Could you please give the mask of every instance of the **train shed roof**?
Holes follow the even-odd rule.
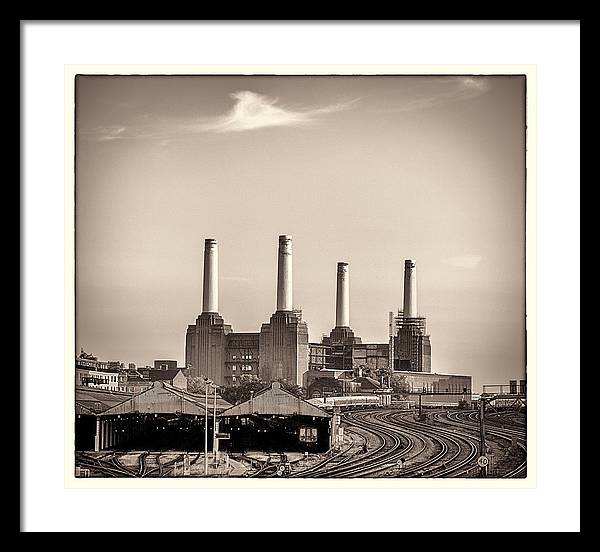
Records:
[[[103,412],[131,398],[132,393],[120,392],[98,388],[83,386],[81,387],[76,387],[75,394],[75,404],[76,414],[93,415]]]
[[[149,414],[176,414],[205,415],[205,395],[196,395],[180,389],[162,381],[155,381],[150,388],[103,412],[102,416],[133,414],[131,413]],[[232,405],[217,395],[217,414]],[[212,418],[214,396],[208,395],[208,413]]]
[[[257,393],[254,397],[247,401],[232,407],[222,413],[223,416],[241,416],[254,414],[263,415],[278,415],[289,416],[296,415],[329,418],[330,414],[321,409],[283,389],[279,382],[273,382],[271,387]]]

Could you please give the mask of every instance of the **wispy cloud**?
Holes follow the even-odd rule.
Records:
[[[482,257],[478,255],[465,255],[461,256],[457,256],[441,260],[444,263],[456,267],[460,268],[469,269],[474,269],[481,263]]]
[[[221,133],[246,131],[270,127],[306,125],[315,122],[320,116],[349,109],[355,104],[357,100],[342,102],[321,107],[301,108],[294,109],[280,104],[278,98],[273,98],[250,91],[237,91],[230,95],[235,102],[231,110],[223,115],[198,123],[195,127],[201,131],[212,131]]]
[[[109,127],[102,127],[96,130],[100,130],[97,134],[97,139],[101,141],[106,141],[117,140],[126,137],[127,128],[123,126],[113,126]]]
[[[438,106],[444,104],[472,99],[486,93],[490,88],[490,81],[484,77],[452,77],[445,80],[445,85],[442,89],[432,93],[422,95],[411,100],[406,101],[404,104],[388,110],[394,112],[411,112]]]
[[[101,126],[79,130],[78,134],[83,138],[103,142],[136,138],[157,138],[166,139],[167,134],[166,130],[152,130],[139,124],[135,125],[115,125]]]
[[[294,108],[280,104],[279,99],[249,91],[238,91],[229,95],[235,101],[230,110],[223,114],[211,117],[196,118],[190,122],[179,119],[154,120],[146,115],[129,125],[114,125],[81,130],[80,134],[84,137],[99,141],[109,141],[139,138],[156,138],[161,145],[168,145],[171,140],[182,136],[206,133],[234,133],[272,127],[292,127],[315,123],[325,115],[351,109],[359,99],[349,100],[323,106],[299,107]]]

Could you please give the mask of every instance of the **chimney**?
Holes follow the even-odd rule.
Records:
[[[416,268],[416,263],[414,260],[406,259],[404,265],[404,295],[403,318],[415,318],[418,316],[417,311],[417,291]]]
[[[205,239],[204,260],[203,296],[203,313],[218,313],[218,247],[216,239]]]
[[[278,260],[277,293],[277,311],[292,311],[292,238],[288,235],[279,235]]]
[[[335,323],[336,327],[349,327],[349,272],[348,263],[344,262],[337,262],[337,281],[336,304],[336,319]]]

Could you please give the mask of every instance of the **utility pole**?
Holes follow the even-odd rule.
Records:
[[[486,457],[485,429],[485,422],[484,418],[485,414],[485,400],[482,396],[480,399],[480,458]],[[480,466],[480,475],[485,478],[487,474],[487,466]]]
[[[205,378],[205,420],[204,451],[204,475],[207,476],[208,474],[208,392],[209,386],[212,382],[207,378]]]
[[[215,465],[217,465],[218,453],[217,425],[217,386],[213,386],[214,397],[213,414],[213,461]]]

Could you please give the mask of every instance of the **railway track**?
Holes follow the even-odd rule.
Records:
[[[346,477],[378,477],[382,476],[393,477],[467,477],[478,472],[476,461],[479,455],[479,424],[476,412],[451,411],[438,412],[433,415],[431,423],[416,421],[412,412],[393,410],[382,412],[378,410],[349,413],[344,414],[344,421],[351,425],[347,432],[360,431],[370,436],[372,447],[366,454],[356,455],[356,446],[350,446],[313,467],[295,473],[290,477]],[[487,424],[486,436],[512,444],[517,437],[517,447],[526,454],[525,432],[515,423],[510,429],[506,429],[507,419]],[[526,459],[505,474],[501,477],[522,477],[526,470]]]
[[[249,478],[273,476],[275,471],[277,470],[277,464],[272,463],[270,454],[265,461],[260,461],[255,459],[251,459],[253,463],[258,463],[259,465],[258,470],[248,475]]]
[[[347,435],[354,435],[359,438],[354,440],[355,442],[342,448],[317,464],[308,468],[292,474],[290,478],[303,477],[320,477],[323,472],[330,473],[330,470],[344,466],[354,460],[362,454],[363,446],[368,444],[368,439],[363,430],[359,431],[355,428],[346,430]]]
[[[401,454],[411,442],[400,434],[394,427],[377,418],[377,412],[366,411],[359,413],[348,413],[343,416],[343,420],[363,430],[372,436],[372,440],[376,443],[371,449],[357,457],[349,459],[340,466],[333,466],[325,465],[321,470],[317,470],[310,476],[315,477],[323,474],[327,477],[365,477],[387,468],[397,455]]]
[[[115,457],[114,452],[100,457],[93,457],[86,454],[81,454],[76,464],[81,467],[89,469],[109,477],[135,477],[135,474],[121,464]]]
[[[311,467],[286,475],[291,478],[422,477],[432,478],[467,477],[478,473],[476,462],[479,455],[479,415],[477,411],[434,411],[427,422],[414,420],[414,412],[394,409],[346,412],[341,416],[346,426],[346,434],[352,437],[352,442]],[[486,438],[494,447],[518,453],[519,461],[516,466],[510,456],[504,456],[500,478],[521,478],[526,476],[526,431],[524,419],[513,411],[499,412],[486,415]],[[84,454],[78,455],[77,466],[91,469],[95,477],[167,477],[172,474],[175,463],[184,459],[183,453],[165,462],[161,461],[161,455],[144,451],[139,454],[137,466],[125,466],[116,453],[112,452],[99,456]],[[279,477],[277,458],[268,456],[249,477]],[[196,463],[201,456],[199,452],[191,463]],[[363,452],[363,445],[367,445],[367,450]]]
[[[409,428],[422,438],[429,437],[440,443],[441,451],[430,459],[416,464],[414,467],[401,471],[398,477],[404,477],[416,475],[420,477],[459,477],[467,475],[472,469],[478,455],[477,441],[472,435],[452,430],[448,430],[438,426],[412,420],[412,414],[391,414],[391,417],[407,431]]]
[[[382,413],[377,411],[363,416],[362,421],[371,431],[380,435],[388,444],[382,449],[375,449],[367,461],[355,462],[342,471],[328,472],[325,476],[346,477],[376,477],[385,471],[389,477],[391,471],[397,477],[445,477],[462,475],[472,468],[471,464],[477,455],[477,448],[470,436],[458,436],[451,432],[419,422],[415,422],[410,419],[411,414],[395,411]],[[356,423],[355,418],[351,423]],[[402,447],[399,443],[405,443]]]
[[[145,451],[138,456],[138,466],[136,471],[123,465],[116,453],[110,453],[100,457],[96,457],[85,454],[81,454],[77,461],[77,465],[84,468],[88,468],[96,472],[100,472],[103,476],[114,477],[133,477],[137,478],[153,476],[157,471],[159,477],[166,477],[171,473],[174,467],[175,463],[183,460],[182,454],[164,463],[160,461],[160,454],[157,454],[155,458],[156,466],[150,467],[148,461],[149,452]],[[200,456],[199,453],[191,464],[196,462]]]
[[[346,413],[342,419],[353,426],[349,431],[355,433],[357,428],[365,433],[368,442],[369,438],[374,445],[364,453],[356,454],[350,446],[337,455],[316,466],[296,473],[292,477],[362,477],[371,476],[388,468],[395,459],[411,450],[414,446],[413,440],[399,432],[398,428],[382,419],[380,411],[365,411],[358,413]],[[337,463],[332,461],[336,458],[343,459]]]
[[[510,423],[515,414],[509,411],[505,413],[499,413],[500,416],[506,416],[507,420],[496,421],[486,416],[486,436],[501,440],[511,444],[515,443],[517,448],[523,453],[523,460],[514,468],[508,471],[501,476],[503,478],[521,478],[526,476],[526,432],[521,424],[514,424],[513,427],[507,427],[507,423]],[[464,411],[452,412],[448,411],[446,415],[447,420],[442,420],[442,422],[460,426],[474,433],[478,434],[479,430],[479,415],[477,411]]]

